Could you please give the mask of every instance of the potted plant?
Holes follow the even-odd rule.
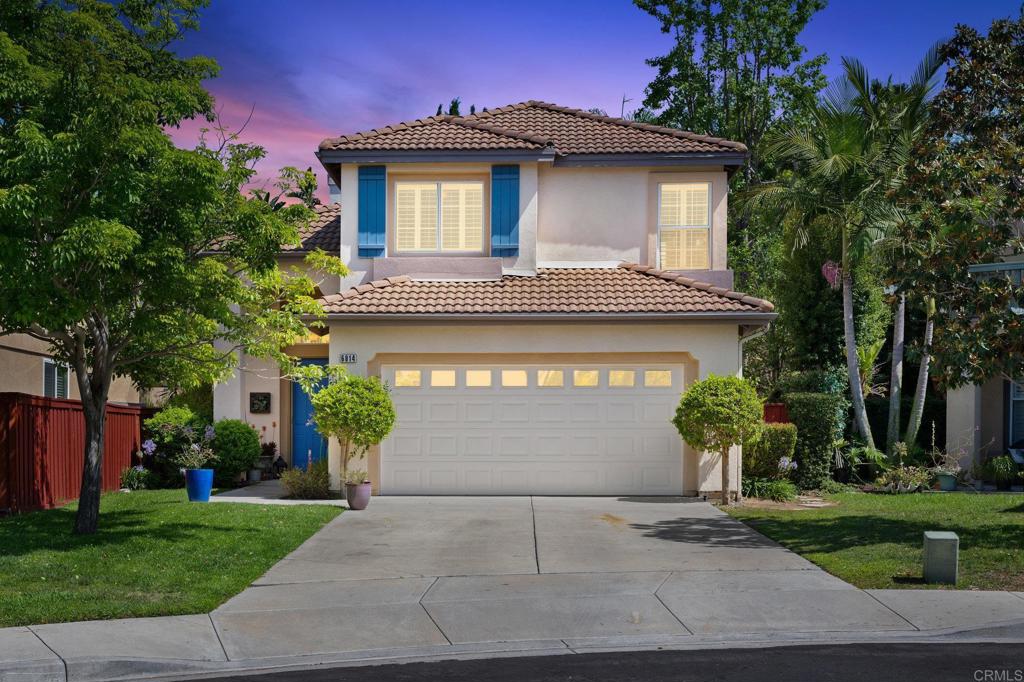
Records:
[[[1017,475],[1017,465],[1009,455],[1003,455],[990,459],[987,465],[988,474],[995,483],[997,490],[1005,491],[1010,489],[1013,481]]]
[[[350,374],[342,366],[326,366],[323,376],[302,382],[303,388],[310,392],[314,422],[322,436],[337,438],[341,445],[341,472],[350,508],[355,510],[364,509],[368,505],[371,485],[365,471],[350,471],[350,461],[363,459],[371,446],[378,444],[391,432],[395,419],[395,412],[387,386],[375,377],[362,377]],[[320,382],[323,377],[330,380],[325,385]]]
[[[177,454],[175,461],[185,472],[186,489],[189,501],[194,502],[208,502],[213,485],[214,469],[208,466],[216,461],[217,457],[209,443],[214,439],[214,430],[212,426],[207,426],[201,438],[197,439],[195,435],[195,430],[191,427],[184,427],[183,432],[186,443]]]
[[[949,453],[936,452],[937,457],[933,455],[934,465],[929,471],[935,478],[938,482],[940,490],[948,492],[957,490],[957,481],[962,470],[960,466],[958,457]]]
[[[370,501],[372,484],[367,478],[367,472],[364,470],[349,470],[345,475],[345,488],[346,498],[349,508],[353,510],[362,510],[366,508]]]

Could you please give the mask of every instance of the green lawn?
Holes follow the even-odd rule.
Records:
[[[742,507],[727,510],[732,515],[837,576],[861,588],[893,588],[926,587],[921,580],[923,532],[927,530],[947,530],[956,532],[960,539],[960,589],[989,589],[1024,590],[1024,495],[985,495],[960,493],[897,495],[846,493],[827,497],[839,506],[819,509],[777,510]]]
[[[77,620],[201,613],[211,610],[241,590],[339,513],[339,508],[328,506],[266,506],[250,504],[189,504],[184,489],[107,494],[102,499],[99,533],[94,536],[71,535],[74,506],[0,519],[0,627]]]

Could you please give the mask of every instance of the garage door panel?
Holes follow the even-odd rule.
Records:
[[[679,494],[682,489],[682,445],[670,421],[678,400],[678,386],[682,386],[682,371],[670,370],[671,386],[666,379],[666,367],[655,368],[654,379],[662,385],[645,386],[645,367],[567,366],[551,368],[533,366],[417,367],[425,379],[420,386],[396,386],[394,396],[398,417],[394,432],[381,446],[381,493],[394,494]],[[429,380],[435,373],[447,381],[454,375],[455,386],[433,386]],[[395,368],[386,367],[385,378],[393,383]],[[577,373],[588,384],[594,383],[598,385],[576,385]],[[492,379],[491,386],[472,385],[485,383],[488,370]],[[562,386],[554,373],[561,372]]]

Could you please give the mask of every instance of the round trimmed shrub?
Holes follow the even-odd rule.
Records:
[[[240,473],[254,466],[260,457],[261,449],[259,435],[255,429],[244,421],[233,419],[224,419],[214,424],[214,437],[211,444],[217,459],[215,467],[215,478],[218,485],[232,485]]]

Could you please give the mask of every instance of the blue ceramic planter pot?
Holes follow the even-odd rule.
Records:
[[[213,484],[214,469],[189,469],[185,471],[186,487],[189,501],[194,502],[208,502],[210,497]]]

